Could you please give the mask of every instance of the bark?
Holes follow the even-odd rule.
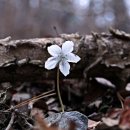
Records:
[[[72,35],[63,34],[56,38],[40,38],[20,40],[13,40],[9,37],[0,40],[0,82],[12,81],[10,82],[19,81],[37,81],[47,79],[53,79],[57,76],[55,73],[56,69],[52,70],[47,70],[44,68],[44,64],[48,57],[50,56],[47,51],[47,47],[53,44],[57,44],[61,46],[64,41],[69,40],[73,41],[75,43],[75,47],[74,52],[81,57],[81,61],[76,64],[71,64],[71,71],[70,75],[65,78],[76,78],[81,79],[83,78],[88,80],[91,77],[103,77],[110,80],[112,82],[118,87],[122,87],[129,81],[130,73],[130,34],[125,34],[127,33],[117,30],[111,29],[109,33],[93,33],[90,35],[85,35],[85,36],[77,34],[70,34]]]

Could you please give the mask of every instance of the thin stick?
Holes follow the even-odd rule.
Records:
[[[124,99],[119,92],[117,92],[117,96],[120,102],[123,109],[124,109],[124,102],[123,104],[124,100]]]
[[[21,105],[27,102],[32,101],[32,100],[37,98],[48,94],[54,91],[55,90],[51,90],[51,91],[46,92],[36,96],[32,98],[26,100],[18,104],[19,105]]]
[[[59,68],[57,68],[57,92],[59,100],[61,107],[62,112],[64,112],[64,107],[61,97],[59,86]]]
[[[51,96],[56,94],[57,93],[53,93],[51,94],[46,95],[45,96],[45,92],[44,95],[42,94],[27,100],[28,101],[25,101],[17,105],[13,106],[13,107],[6,110],[5,111],[11,110],[13,108],[14,109],[18,108],[27,104],[31,101],[34,102],[32,101],[36,101],[43,98]],[[47,91],[46,93],[47,94]],[[49,92],[48,91],[48,93],[49,93]]]
[[[30,101],[35,102],[43,98],[51,96],[56,95],[56,93],[53,93],[43,96],[40,97],[32,100]]]
[[[17,105],[12,108],[18,108],[29,103],[30,101],[34,102],[32,101],[36,101],[43,98],[55,95],[57,93],[53,93],[51,94],[45,95],[34,99],[30,100],[27,102],[20,104]]]
[[[18,104],[19,105],[21,105],[27,102],[32,101],[32,100],[37,98],[48,94],[54,91],[55,90],[51,90],[51,91],[46,92],[36,96],[32,98],[26,100]]]
[[[9,123],[6,129],[4,130],[10,130],[12,125],[14,121],[14,112],[12,112],[11,118]]]

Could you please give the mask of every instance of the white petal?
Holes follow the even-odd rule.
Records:
[[[50,45],[52,46],[48,47],[48,51],[50,55],[54,56],[58,56],[61,52],[61,48],[57,45]]]
[[[59,64],[59,68],[61,72],[62,72],[64,76],[67,76],[69,73],[70,67],[69,63],[65,60],[63,62],[62,60]]]
[[[56,57],[50,57],[50,59],[49,57],[45,63],[45,68],[49,70],[55,68],[57,65],[59,61],[60,60]]]
[[[69,53],[73,51],[74,43],[71,41],[67,41],[63,43],[62,46],[62,50],[63,54],[65,54]]]
[[[79,62],[81,58],[78,56],[72,53],[68,53],[67,55],[66,53],[66,58],[68,62],[71,62],[75,63]]]

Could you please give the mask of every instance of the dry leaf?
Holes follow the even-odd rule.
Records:
[[[96,77],[95,80],[99,83],[103,85],[108,87],[115,88],[116,86],[110,81],[104,78],[100,77]]]
[[[126,97],[128,98],[125,98],[124,105],[124,109],[130,109],[130,97]]]
[[[30,94],[26,93],[17,93],[13,95],[12,100],[13,101],[18,102],[29,99],[30,98],[31,98]]]
[[[88,129],[93,129],[101,122],[99,121],[94,121],[89,119],[88,122]]]
[[[111,127],[112,126],[118,125],[119,121],[119,119],[113,119],[108,117],[108,118],[103,117],[102,120],[106,125]]]
[[[130,83],[128,83],[125,88],[127,90],[125,91],[130,91]]]
[[[128,110],[124,110],[121,115],[119,125],[120,128],[124,130],[129,129],[130,129],[130,109]]]

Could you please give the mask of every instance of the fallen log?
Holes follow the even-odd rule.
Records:
[[[27,81],[37,81],[47,79],[53,79],[57,76],[55,74],[55,70],[47,70],[44,68],[44,64],[47,59],[49,55],[47,51],[47,47],[54,44],[61,46],[64,41],[69,40],[73,41],[75,44],[74,48],[74,52],[81,57],[81,61],[79,63],[71,65],[71,71],[70,75],[65,78],[76,78],[81,79],[83,78],[88,80],[92,77],[101,77],[105,78],[109,80],[114,84],[119,87],[125,86],[128,81],[129,83],[130,73],[130,34],[117,30],[111,29],[109,33],[96,33],[94,32],[90,35],[68,34],[62,34],[58,37],[54,38],[39,38],[31,39],[13,40],[9,37],[0,40],[0,82]]]

